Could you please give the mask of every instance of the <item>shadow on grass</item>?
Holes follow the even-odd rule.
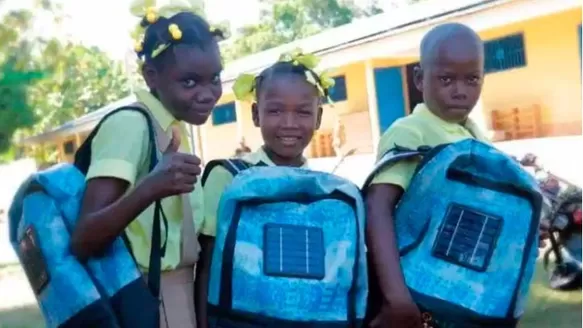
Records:
[[[539,263],[535,277],[530,292],[530,296],[526,312],[520,323],[520,328],[564,328],[581,327],[582,321],[582,314],[581,310],[582,302],[582,296],[581,291],[564,292],[554,291],[548,288],[547,274]],[[36,304],[26,306],[7,309],[0,309],[0,328],[44,328],[44,321]]]
[[[564,328],[581,327],[582,323],[582,314],[581,310],[582,304],[582,294],[581,290],[571,291],[567,292],[551,290],[548,286],[548,278],[547,273],[539,263],[530,291],[530,295],[526,311],[520,323],[520,328]]]
[[[27,306],[7,309],[0,309],[0,328],[44,328],[45,326],[43,318],[39,311],[38,307],[35,304]]]

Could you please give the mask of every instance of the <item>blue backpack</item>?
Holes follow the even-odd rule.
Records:
[[[159,306],[160,266],[164,248],[152,247],[150,266],[147,285],[128,248],[127,240],[119,237],[102,257],[89,259],[86,263],[80,263],[70,250],[70,239],[81,207],[85,186],[85,175],[89,167],[91,152],[91,142],[103,121],[120,110],[135,110],[145,115],[149,123],[151,144],[156,145],[150,115],[139,107],[128,107],[113,111],[104,118],[88,137],[76,154],[75,165],[61,164],[32,175],[18,190],[9,211],[9,238],[31,285],[48,328],[82,327],[87,328],[112,328],[159,327]],[[160,218],[163,214],[158,201],[154,219],[154,230],[152,236],[152,245],[161,245]],[[156,147],[152,146],[150,170],[155,166],[157,157]]]
[[[397,147],[382,157],[365,183],[366,188],[375,174],[398,161],[423,157],[407,190],[396,207],[395,218],[395,230],[405,281],[427,324],[443,328],[494,327],[498,328],[515,327],[524,309],[531,280],[533,276],[537,256],[538,230],[542,199],[535,179],[520,166],[516,161],[490,146],[472,139],[468,139],[456,143],[439,146],[434,148],[424,147],[414,150]]]
[[[211,266],[208,299],[208,311],[210,327],[360,327],[365,314],[368,288],[364,235],[365,219],[363,202],[358,187],[347,180],[330,174],[297,168],[258,166],[252,167],[240,160],[221,160],[210,162],[205,169],[202,180],[203,184],[212,168],[220,164],[235,176],[233,182],[225,191],[219,203],[217,232]]]

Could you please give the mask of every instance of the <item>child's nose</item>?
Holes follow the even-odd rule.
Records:
[[[196,99],[198,103],[205,104],[211,103],[216,100],[214,95],[212,91],[208,88],[201,88],[201,89],[197,94],[197,95]]]
[[[297,127],[297,121],[295,115],[295,113],[291,112],[284,112],[282,117],[282,121],[283,127]]]
[[[453,84],[452,97],[453,99],[458,100],[465,100],[467,97],[468,90],[468,86],[462,81],[455,81],[457,82]]]

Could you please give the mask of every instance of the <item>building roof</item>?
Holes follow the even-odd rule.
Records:
[[[275,61],[283,53],[299,47],[306,52],[318,54],[337,47],[349,44],[387,32],[392,31],[453,13],[468,10],[475,7],[506,1],[504,0],[457,0],[453,1],[431,0],[407,6],[366,18],[357,20],[351,23],[324,31],[318,34],[242,58],[228,64],[222,76],[224,83],[235,79],[240,73],[258,71]]]
[[[325,31],[313,36],[242,58],[228,64],[222,75],[223,90],[230,90],[234,79],[241,73],[256,73],[276,61],[281,53],[297,48],[320,55],[322,59],[321,68],[333,68],[366,59],[391,56],[407,51],[416,50],[419,41],[428,28],[437,23],[455,20],[466,24],[479,31],[533,18],[539,16],[573,8],[581,7],[580,0],[459,0],[453,1],[431,0],[377,15]],[[113,103],[92,113],[65,124],[51,131],[26,139],[23,143],[35,143],[61,135],[90,130],[108,112],[122,105],[135,101],[132,96]]]
[[[130,104],[136,101],[136,97],[132,95],[111,103],[99,109],[74,120],[68,122],[50,131],[28,138],[23,141],[24,144],[32,144],[39,143],[48,139],[56,138],[61,135],[68,135],[74,133],[84,132],[93,129],[98,122],[108,113],[113,110]]]

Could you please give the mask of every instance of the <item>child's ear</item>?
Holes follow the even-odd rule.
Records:
[[[144,63],[142,67],[142,75],[147,85],[150,90],[154,90],[158,89],[156,87],[158,83],[157,78],[157,72],[155,68],[151,65],[146,63]]]
[[[260,127],[260,121],[258,111],[257,104],[255,101],[252,105],[252,119],[255,127]]]
[[[423,92],[423,69],[419,65],[414,67],[414,76],[413,81],[418,91]]]
[[[323,110],[322,106],[319,106],[318,108],[316,120],[316,130],[318,130],[319,129],[321,125],[321,121],[323,113]]]

